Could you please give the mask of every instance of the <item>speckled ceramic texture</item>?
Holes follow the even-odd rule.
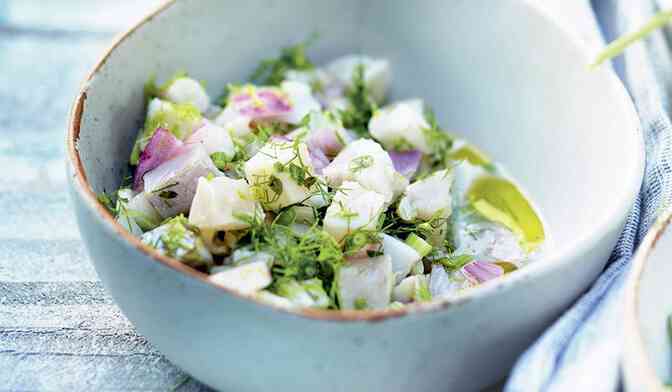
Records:
[[[504,378],[518,355],[592,282],[605,264],[641,183],[643,164],[643,148],[637,117],[621,84],[608,68],[588,72],[589,54],[569,32],[529,2],[520,0],[435,0],[419,2],[342,0],[337,2],[254,0],[246,1],[186,0],[169,3],[120,39],[89,76],[74,106],[68,141],[70,179],[76,214],[96,270],[125,315],[172,361],[212,387],[234,391],[397,391],[474,390]],[[318,63],[346,53],[359,52],[389,58],[393,68],[392,99],[421,96],[434,108],[442,125],[481,146],[518,178],[542,211],[555,246],[546,259],[453,299],[410,307],[406,310],[357,312],[300,311],[293,313],[264,306],[205,282],[204,276],[156,253],[126,234],[95,201],[95,192],[115,190],[126,167],[133,140],[143,118],[142,86],[150,73],[164,79],[180,68],[205,81],[210,94],[217,97],[227,83],[245,80],[254,65],[283,46],[304,39],[316,31],[321,36],[310,52]]]
[[[627,391],[669,391],[664,385],[672,381],[672,342],[668,328],[668,318],[672,313],[672,287],[669,282],[672,277],[672,230],[669,225],[672,220],[672,209],[662,216],[643,241],[634,260],[626,291],[626,300],[623,369]]]

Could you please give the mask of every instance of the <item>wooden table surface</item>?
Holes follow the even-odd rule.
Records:
[[[197,391],[207,389],[186,375],[160,355],[145,339],[137,334],[106,293],[87,258],[68,199],[64,166],[64,138],[68,111],[80,82],[101,52],[109,45],[114,34],[128,26],[160,0],[87,0],[0,0],[0,189],[0,391],[29,390],[166,390]],[[584,1],[546,0],[544,5],[562,13],[565,19],[579,25],[589,19]],[[597,42],[589,29],[583,38]]]

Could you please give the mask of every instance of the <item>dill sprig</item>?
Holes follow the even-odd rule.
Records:
[[[451,166],[450,152],[453,145],[453,138],[440,127],[432,109],[428,107],[425,107],[425,118],[429,124],[428,128],[423,129],[423,132],[428,145],[431,147],[431,152],[428,156],[429,165],[432,169],[445,168]]]
[[[349,104],[348,109],[340,111],[340,116],[344,127],[353,131],[360,137],[364,137],[368,136],[368,125],[371,118],[378,108],[370,93],[365,81],[365,65],[359,64],[355,69],[352,80],[352,85],[347,89],[346,94]]]
[[[344,256],[340,246],[333,237],[315,225],[302,233],[298,233],[289,226],[281,224],[282,220],[278,218],[269,223],[257,216],[240,216],[239,218],[250,225],[246,236],[241,239],[241,244],[247,243],[256,251],[263,251],[271,254],[274,258],[272,273],[274,280],[283,279],[293,279],[300,281],[315,278],[320,279],[326,292],[332,293],[332,306],[336,306],[334,286],[334,280],[338,269],[344,260]]]
[[[307,55],[305,50],[317,40],[317,35],[313,35],[306,40],[295,45],[283,48],[279,56],[275,58],[263,59],[250,76],[250,80],[254,83],[260,85],[279,85],[285,78],[287,71],[292,70],[309,70],[314,68],[314,65]]]

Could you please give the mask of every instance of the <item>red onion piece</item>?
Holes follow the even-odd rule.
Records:
[[[323,169],[330,164],[330,160],[324,153],[321,149],[317,148],[309,148],[309,154],[311,158],[313,168],[317,174],[322,174]]]
[[[308,139],[308,144],[311,149],[319,149],[326,155],[335,156],[344,146],[338,138],[336,134],[337,130],[333,129],[323,128],[311,132],[311,133]]]
[[[135,172],[133,188],[137,191],[141,190],[143,186],[143,178],[146,173],[151,170],[177,155],[184,149],[184,143],[178,139],[169,131],[163,128],[157,128],[147,145],[140,155],[138,167]]]
[[[291,105],[283,93],[276,89],[266,88],[261,88],[251,92],[244,90],[232,96],[231,100],[238,112],[243,115],[248,116],[253,119],[263,119],[276,117],[287,113],[292,109]]]
[[[389,151],[388,153],[393,163],[395,170],[407,178],[411,178],[416,172],[419,168],[422,156],[422,152],[418,150],[410,150],[406,151]]]
[[[501,276],[504,274],[503,268],[493,263],[486,262],[480,261],[473,261],[463,267],[462,271],[465,276],[471,281],[475,283],[482,283]]]

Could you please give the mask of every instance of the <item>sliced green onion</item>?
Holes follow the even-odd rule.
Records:
[[[672,21],[672,11],[661,11],[652,17],[651,20],[638,30],[624,35],[610,43],[598,56],[594,62],[589,65],[592,70],[606,61],[621,54],[628,46],[644,38],[654,31],[662,27],[669,22]]]
[[[423,257],[427,256],[432,250],[432,246],[423,239],[417,235],[412,232],[406,239],[405,243],[410,246],[417,251],[420,256]]]
[[[464,254],[465,255],[460,255],[443,258],[434,262],[441,264],[446,268],[451,271],[460,269],[475,259],[473,256]]]

